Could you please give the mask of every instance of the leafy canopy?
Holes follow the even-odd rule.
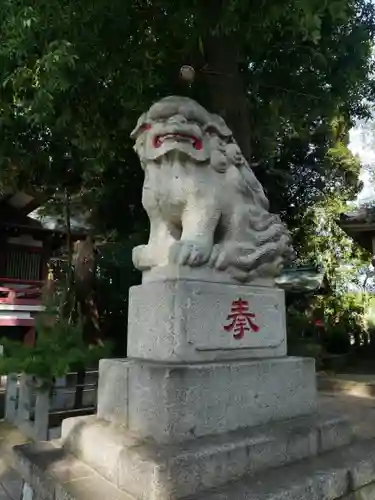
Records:
[[[98,238],[132,242],[146,237],[147,222],[140,205],[142,173],[128,136],[137,118],[152,102],[165,95],[175,93],[191,95],[211,110],[223,114],[249,160],[259,166],[253,168],[267,192],[273,210],[281,213],[292,232],[301,261],[323,259],[333,277],[336,269],[354,253],[333,223],[347,200],[353,198],[361,187],[358,179],[360,164],[348,150],[348,132],[354,120],[368,116],[367,103],[374,100],[372,42],[375,30],[375,6],[370,0],[264,0],[260,3],[246,0],[207,1],[157,0],[103,0],[72,2],[68,0],[40,0],[32,4],[27,0],[1,0],[0,5],[0,137],[0,185],[38,189],[57,202],[67,189],[78,214],[86,213]],[[193,64],[198,76],[191,88],[183,85],[177,77],[182,64]],[[105,265],[103,253],[100,265],[104,281],[109,284],[108,270],[115,274],[112,261]],[[114,280],[116,287],[126,287],[133,278],[129,269],[127,278]],[[315,231],[322,212],[325,216],[321,232]],[[102,305],[110,313],[112,303]],[[123,250],[129,260],[128,247]]]
[[[68,0],[40,0],[32,5],[26,0],[4,0],[0,6],[0,28],[2,43],[0,49],[1,113],[0,179],[3,184],[34,187],[48,193],[67,185],[72,193],[82,194],[83,203],[90,207],[93,220],[106,231],[116,226],[125,234],[137,229],[131,222],[125,223],[114,213],[138,214],[141,173],[129,140],[129,134],[139,114],[160,96],[173,92],[188,93],[224,113],[232,102],[212,99],[212,88],[233,78],[235,74],[210,74],[217,56],[226,64],[225,43],[231,40],[236,63],[232,71],[238,73],[242,81],[251,135],[253,161],[260,161],[259,174],[268,189],[275,208],[284,211],[289,207],[303,207],[333,189],[337,192],[347,185],[357,187],[358,166],[352,161],[340,162],[342,156],[350,156],[341,139],[346,133],[354,115],[364,115],[363,99],[372,97],[373,85],[368,76],[373,64],[370,55],[370,43],[375,27],[373,5],[367,0],[339,0],[327,2],[304,0],[266,0],[258,7],[244,0],[189,2],[162,0],[131,2],[100,0],[75,3]],[[179,66],[193,62],[198,72],[197,80],[192,89],[182,88],[177,78]],[[333,147],[342,149],[329,158],[327,151]],[[209,42],[214,36],[213,51]]]

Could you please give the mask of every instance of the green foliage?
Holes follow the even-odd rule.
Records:
[[[108,243],[99,247],[98,252],[98,262],[97,285],[98,307],[100,311],[100,320],[103,337],[113,339],[113,355],[118,356],[126,356],[126,329],[128,313],[128,304],[129,286],[135,285],[140,283],[140,273],[133,268],[131,257],[132,247],[136,245],[137,241],[130,237],[128,241],[117,243]]]
[[[253,170],[267,191],[273,211],[280,213],[292,232],[300,263],[324,263],[332,289],[342,289],[348,273],[344,267],[350,260],[357,268],[365,257],[343,234],[335,222],[346,201],[355,197],[361,186],[358,179],[360,164],[348,150],[348,132],[355,119],[369,116],[368,104],[374,97],[372,42],[375,31],[375,5],[369,0],[339,0],[324,2],[317,0],[265,0],[256,6],[247,0],[178,2],[169,0],[142,2],[107,0],[73,2],[69,0],[39,0],[32,4],[27,0],[1,0],[0,5],[0,31],[3,39],[0,48],[0,185],[37,190],[52,199],[47,209],[55,215],[61,213],[61,196],[66,188],[73,203],[72,213],[86,216],[97,239],[122,245],[127,264],[115,263],[108,248],[101,253],[99,284],[101,307],[107,328],[118,330],[122,338],[126,320],[126,288],[137,279],[130,269],[130,247],[137,238],[146,238],[147,222],[139,202],[143,175],[128,136],[139,115],[154,101],[165,94],[179,93],[190,95],[212,110],[226,115],[230,108],[247,110],[248,129],[236,130],[237,118],[230,123],[238,141],[251,143],[251,160],[260,165]],[[178,82],[179,67],[187,62],[195,65],[197,77],[191,89]],[[234,84],[237,76],[244,95],[242,103]],[[215,61],[220,61],[217,71],[210,72]],[[221,85],[230,87],[226,96]]]
[[[317,328],[314,324],[310,315],[293,306],[290,306],[287,311],[288,352],[288,354],[294,356],[313,357],[316,362],[316,368],[319,369],[322,365],[325,351],[322,345],[319,341],[319,332]]]
[[[362,249],[350,238],[344,232],[337,224],[341,213],[345,210],[345,205],[339,197],[330,197],[316,204],[300,216],[302,225],[294,229],[293,234],[296,248],[302,262],[308,262],[312,261],[323,266],[332,289],[341,289],[350,282],[364,262],[369,260],[368,252]]]
[[[345,293],[338,293],[329,296],[323,300],[318,301],[317,306],[317,310],[323,313],[325,321],[325,333],[323,337],[323,341],[325,346],[328,351],[336,354],[348,352],[352,343],[355,348],[367,343],[367,332],[366,315],[368,302],[366,296],[361,294]]]
[[[353,293],[347,291],[337,290],[325,295],[319,295],[304,301],[296,301],[287,309],[288,341],[290,354],[295,355],[312,356],[316,358],[319,367],[323,367],[326,359],[329,355],[347,354],[352,353],[357,354],[360,349],[367,346],[370,339],[367,321],[367,314],[369,302],[367,294]],[[316,325],[317,319],[321,322],[320,326]]]
[[[4,355],[0,359],[0,373],[4,374],[15,373],[23,373],[35,376],[50,384],[54,378],[63,376],[79,367],[93,366],[101,358],[109,355],[111,348],[110,343],[103,346],[91,345],[87,346],[83,339],[82,323],[80,319],[74,322],[62,314],[59,306],[62,298],[55,294],[46,301],[46,310],[37,317],[36,326],[36,343],[32,346],[10,340],[4,337],[0,341],[4,348]]]
[[[139,192],[142,174],[131,148],[129,134],[139,114],[159,96],[175,92],[189,93],[210,107],[204,68],[209,63],[205,43],[208,32],[224,37],[235,33],[240,72],[247,90],[254,160],[262,162],[258,173],[267,187],[274,209],[285,213],[286,220],[293,222],[294,214],[323,196],[334,187],[336,193],[357,183],[356,173],[349,179],[350,166],[340,165],[340,169],[326,154],[332,143],[332,122],[340,120],[347,129],[353,116],[364,114],[363,99],[372,96],[373,88],[368,75],[372,67],[370,40],[375,28],[372,3],[363,0],[326,2],[265,0],[257,9],[244,0],[233,0],[220,6],[215,2],[174,2],[167,0],[148,2],[124,2],[120,0],[73,3],[67,0],[40,0],[32,5],[26,0],[4,0],[0,6],[0,27],[3,42],[0,48],[1,116],[0,176],[3,182],[50,191],[67,184],[72,194],[80,195],[84,206],[92,208],[90,216],[95,226],[105,231],[119,228],[124,235],[134,231],[132,220],[139,218]],[[181,87],[177,80],[179,66],[190,61],[197,64],[198,75],[192,90]],[[217,74],[216,79],[228,77]]]

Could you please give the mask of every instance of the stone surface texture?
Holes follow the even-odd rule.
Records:
[[[134,266],[143,271],[172,264],[173,265],[216,269],[236,281],[248,282],[259,276],[272,277],[280,272],[284,258],[291,254],[289,233],[278,216],[269,213],[269,204],[263,190],[222,118],[210,113],[197,103],[186,97],[170,96],[159,101],[140,117],[131,137],[135,140],[135,148],[145,173],[142,202],[150,220],[149,244],[136,247],[133,252]]]
[[[135,500],[126,493],[113,485],[88,466],[67,453],[61,448],[50,442],[41,442],[17,447],[15,451],[18,471],[33,491],[33,500],[116,500]]]
[[[315,500],[373,500],[374,484],[375,479],[374,440],[328,453],[317,458],[304,460],[297,464],[289,465],[254,476],[250,475],[223,488],[209,492],[205,491],[189,497],[192,500]],[[116,487],[82,463],[65,453],[57,459],[53,457],[55,449],[51,443],[47,443],[44,449],[37,445],[21,447],[17,449],[18,461],[23,463],[25,477],[30,479],[37,500],[103,500],[135,500],[133,496]],[[353,490],[352,481],[357,469],[372,468],[373,473],[364,478],[362,486],[356,491]],[[170,500],[177,498],[173,491],[165,491],[160,494],[160,490],[151,491],[150,497],[143,496],[137,498],[153,500]],[[66,474],[67,469],[71,471],[70,475]]]
[[[225,434],[161,446],[150,440],[146,441],[137,439],[133,434],[121,432],[118,426],[90,417],[85,420],[79,419],[70,419],[64,423],[63,435],[68,437],[64,444],[65,448],[119,487],[131,493],[137,498],[179,498],[226,484],[247,474],[255,474],[272,467],[277,467],[349,444],[353,438],[352,428],[348,419],[324,411],[315,416],[305,417]]]
[[[286,329],[284,292],[280,289],[269,287],[211,283],[199,281],[161,281],[139,285],[130,289],[128,329],[128,357],[166,361],[193,361],[247,358],[262,358],[286,355]],[[236,319],[231,316],[233,308],[243,307],[245,313]],[[243,337],[239,333],[243,325]]]
[[[238,443],[234,438],[226,446],[228,456],[227,461],[230,466],[211,470],[211,476],[219,477],[233,466],[232,453],[235,465],[239,467],[249,451],[249,474],[227,486],[208,491],[204,489],[208,471],[214,466],[209,454],[206,459],[203,451],[195,469],[191,445],[186,442],[183,447],[169,445],[153,457],[149,451],[148,462],[140,462],[136,478],[143,477],[143,485],[148,495],[130,495],[102,477],[90,467],[73,457],[65,449],[63,454],[56,453],[54,449],[58,443],[48,443],[44,449],[39,446],[33,450],[18,449],[16,464],[23,463],[22,469],[25,479],[32,481],[38,498],[61,500],[101,500],[105,498],[111,500],[149,499],[170,500],[178,498],[172,486],[169,490],[170,496],[166,495],[157,481],[153,482],[155,489],[146,478],[151,466],[158,477],[163,477],[163,469],[158,462],[168,448],[171,467],[179,466],[180,471],[186,470],[186,475],[178,478],[186,484],[194,480],[199,485],[196,494],[189,497],[193,500],[203,499],[292,500],[373,500],[375,473],[375,456],[374,427],[375,409],[373,401],[362,398],[320,395],[318,417],[313,425],[314,417],[298,418],[253,430],[254,434],[243,436],[244,447],[242,456],[231,443]],[[274,458],[274,468],[267,469],[267,453]],[[182,454],[181,463],[173,458],[173,448]],[[125,478],[123,468],[118,466],[118,477]],[[84,439],[93,443],[94,437],[88,434]],[[131,450],[130,442],[132,438],[128,436],[127,445]],[[148,444],[143,442],[140,453],[146,453],[142,447]],[[139,448],[135,446],[132,451],[135,455]],[[348,423],[341,417],[345,412]],[[222,446],[223,460],[225,447],[223,442]],[[117,446],[122,446],[117,436]],[[113,435],[120,435],[112,428]],[[45,497],[46,492],[55,495]],[[103,446],[101,441],[96,449]],[[137,486],[134,478],[132,486]],[[219,449],[221,443],[215,442]],[[106,465],[102,459],[102,468]],[[106,423],[109,428],[114,425]],[[53,484],[52,492],[50,480]]]
[[[375,442],[372,440],[367,442],[358,443],[320,456],[313,459],[307,460],[262,474],[255,478],[251,476],[211,494],[198,495],[198,498],[203,500],[260,500],[308,500],[328,500],[345,499],[345,495],[349,495],[348,500],[361,499],[360,492],[361,488],[368,486],[375,481]]]
[[[16,428],[4,421],[0,421],[0,500],[20,500],[23,487],[23,479],[14,468],[15,464],[14,456],[12,448],[13,446],[23,444],[30,440]]]
[[[158,266],[148,270],[143,271],[142,276],[142,283],[148,283],[164,281],[175,281],[179,280],[186,281],[196,281],[225,284],[229,283],[234,284],[238,284],[225,272],[211,268],[205,267],[197,267],[181,266],[174,264],[170,264],[163,266]],[[275,283],[282,278],[268,277],[256,277],[250,281],[252,286],[271,287],[275,287]]]
[[[172,364],[158,363],[144,360],[107,360],[101,362],[98,393],[98,417],[123,424],[131,431],[144,438],[151,437],[160,442],[178,441],[206,435],[224,432],[309,413],[315,410],[316,400],[315,367],[314,359],[285,357],[256,360],[247,360],[183,364]],[[113,395],[109,387],[114,387]]]

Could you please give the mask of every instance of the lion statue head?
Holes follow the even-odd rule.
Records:
[[[263,189],[243,155],[230,130],[220,116],[210,113],[198,103],[187,97],[170,96],[159,101],[140,117],[131,137],[135,140],[135,149],[145,173],[142,201],[150,220],[150,236],[148,244],[134,248],[133,261],[136,267],[144,271],[171,265],[213,269],[220,273],[225,273],[236,281],[248,282],[257,277],[274,277],[280,273],[284,259],[292,255],[289,233],[277,215],[269,213],[269,204]]]

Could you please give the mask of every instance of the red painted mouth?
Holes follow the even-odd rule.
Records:
[[[169,140],[173,140],[177,142],[181,142],[190,143],[194,149],[198,150],[202,150],[203,147],[202,140],[195,137],[187,134],[177,133],[166,133],[168,134],[159,135],[154,137],[153,144],[155,148],[159,148],[164,142]]]

